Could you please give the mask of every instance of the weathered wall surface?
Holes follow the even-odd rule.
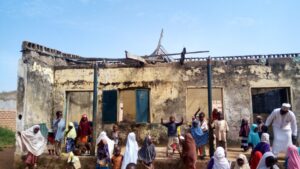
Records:
[[[36,53],[32,51],[23,53],[23,57],[20,61],[18,80],[18,88],[20,89],[18,95],[18,106],[17,104],[18,115],[22,115],[22,119],[18,121],[20,124],[23,118],[24,127],[22,127],[27,128],[35,124],[45,123],[49,125],[52,112],[52,99],[53,83],[54,79],[53,74],[53,69],[48,64],[45,56],[40,56]]]
[[[185,122],[190,121],[192,117],[186,116],[192,112],[186,112],[187,88],[192,87],[207,87],[206,74],[206,62],[200,61],[194,61],[192,62],[187,62],[182,66],[178,63],[163,63],[136,68],[134,67],[115,67],[109,66],[99,68],[98,97],[98,112],[96,118],[96,129],[98,134],[101,130],[111,131],[111,124],[102,124],[102,91],[114,89],[145,88],[150,89],[150,123],[146,124],[124,123],[119,123],[121,129],[125,131],[122,138],[125,138],[126,132],[133,131],[137,133],[139,139],[142,139],[146,133],[150,132],[158,141],[162,142],[166,140],[166,129],[159,124],[161,118],[167,120],[170,115],[174,115],[179,119],[184,116]],[[27,127],[33,124],[40,123],[46,123],[49,127],[55,112],[59,110],[67,112],[67,92],[80,91],[93,91],[93,68],[86,66],[79,66],[61,57],[67,55],[54,50],[53,55],[47,55],[42,49],[34,50],[23,50],[23,56],[20,62],[18,77],[18,81],[17,114],[23,114],[23,120],[17,121],[17,126]],[[251,87],[291,87],[291,92],[293,109],[299,122],[300,118],[300,87],[300,62],[299,57],[291,58],[269,58],[265,60],[245,59],[212,61],[213,73],[213,86],[223,88],[223,110],[230,127],[229,139],[235,142],[238,137],[238,132],[241,118],[246,117],[252,119],[252,110]]]
[[[156,65],[140,68],[110,68],[100,69],[99,74],[99,91],[98,95],[99,101],[97,121],[101,121],[101,102],[102,90],[134,88],[150,88],[150,120],[152,124],[151,126],[144,125],[145,132],[139,131],[142,135],[148,130],[159,127],[160,118],[166,119],[175,112],[176,118],[184,117],[186,121],[192,118],[186,116],[186,91],[188,87],[206,87],[206,62],[191,62],[181,66],[177,63]],[[299,63],[295,60],[288,58],[283,59],[269,59],[267,63],[262,64],[253,60],[243,60],[222,62],[222,61],[213,62],[213,86],[219,87],[223,87],[223,109],[230,126],[229,138],[238,138],[238,132],[241,118],[246,117],[252,119],[251,87],[277,87],[282,86],[287,87],[291,87],[293,99],[293,108],[299,120],[300,103],[299,100]],[[65,91],[80,90],[92,90],[93,82],[93,69],[61,69],[55,71],[55,99],[54,110],[63,109]],[[99,124],[98,130],[106,129],[109,130],[111,126]],[[137,130],[135,126],[128,127],[133,130]],[[154,133],[154,135],[165,135],[160,133]],[[141,129],[141,125],[137,126]]]
[[[0,93],[0,110],[6,110],[15,111],[16,109],[16,101],[17,93],[16,91],[13,91],[9,92],[4,92]]]
[[[12,91],[10,92],[4,92],[0,93],[0,127],[4,127],[12,130],[15,131],[16,125],[16,103],[17,93],[16,91]]]

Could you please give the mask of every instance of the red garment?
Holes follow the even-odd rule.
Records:
[[[196,147],[195,142],[191,134],[190,133],[186,133],[188,134],[185,134],[185,140],[183,144],[183,148],[182,155],[183,161],[186,167],[185,169],[196,169],[196,159],[197,161]]]
[[[56,143],[55,142],[55,138],[52,136],[48,136],[48,142],[52,144]]]
[[[91,130],[90,124],[87,118],[88,117],[82,117],[82,119],[80,121],[78,132],[78,136],[81,137],[87,136],[91,134],[92,133]]]
[[[250,130],[250,128],[247,121],[243,119],[242,122],[240,129],[239,136],[242,137],[248,137]]]
[[[251,169],[256,169],[263,155],[262,154],[260,151],[255,151],[255,152],[251,157],[250,166],[251,164]]]
[[[212,121],[219,119],[218,118],[218,110],[216,109],[214,109],[212,113]]]
[[[32,166],[37,163],[37,159],[38,157],[33,155],[32,153],[28,152],[27,156],[26,157],[25,163],[29,165],[33,165]]]

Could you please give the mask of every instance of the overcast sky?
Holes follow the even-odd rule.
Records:
[[[210,50],[209,55],[216,56],[255,54],[286,53],[299,52],[300,28],[300,0],[168,0],[67,0],[0,0],[0,91],[6,91],[15,90],[17,85],[17,65],[21,55],[20,51],[22,41],[26,40],[37,43],[66,52],[88,57],[124,57],[125,50],[138,55],[150,54],[156,48],[161,29],[164,29],[163,45],[169,53],[179,52],[186,46],[187,51],[202,50]]]

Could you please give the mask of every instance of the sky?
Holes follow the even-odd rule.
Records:
[[[289,53],[299,52],[300,28],[300,14],[299,10],[300,0],[146,0],[44,0],[0,0],[0,91],[6,91],[17,90],[17,78],[18,60],[22,57],[20,52],[22,41],[29,41],[65,52],[87,57],[102,57],[121,58],[125,57],[124,51],[126,50],[137,55],[151,54],[156,47],[162,27],[164,31],[162,42],[165,49],[170,53],[180,52],[184,46],[189,51],[210,50],[205,56],[228,56],[254,54]],[[192,57],[203,57],[203,55],[196,55]]]

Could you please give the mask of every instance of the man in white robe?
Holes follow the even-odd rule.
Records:
[[[294,114],[290,109],[291,105],[287,103],[283,103],[281,108],[274,109],[273,111],[268,117],[266,121],[265,125],[268,126],[272,123],[273,131],[274,135],[274,139],[273,143],[272,148],[273,153],[277,156],[280,152],[286,152],[288,147],[289,146],[293,144],[293,141],[295,141],[297,137],[297,125],[296,118]]]

